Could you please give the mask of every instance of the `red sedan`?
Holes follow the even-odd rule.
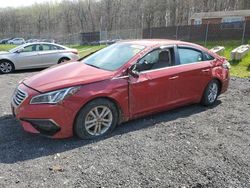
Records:
[[[29,132],[34,133],[38,133],[55,138],[62,138],[71,137],[74,133],[81,138],[91,139],[105,135],[114,129],[117,124],[133,119],[147,115],[175,108],[192,103],[200,103],[207,106],[213,105],[216,101],[218,96],[227,90],[229,82],[229,64],[225,59],[198,45],[179,41],[163,40],[138,40],[134,41],[126,41],[120,42],[105,48],[87,57],[81,61],[67,63],[42,71],[36,75],[22,81],[14,92],[12,100],[12,111],[16,118],[19,119],[24,129]]]

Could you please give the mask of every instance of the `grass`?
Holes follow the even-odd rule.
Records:
[[[81,57],[82,57],[86,56],[91,53],[101,49],[105,47],[105,45],[93,46],[87,46],[73,45],[74,46],[70,46],[70,48],[73,48],[78,50],[80,58]]]
[[[231,69],[230,72],[232,76],[244,78],[250,77],[250,53],[243,58],[242,60],[238,61],[232,61],[230,55],[232,50],[241,45],[241,41],[211,41],[207,43],[206,47],[209,49],[210,49],[216,46],[224,46],[225,48],[224,56],[228,59],[231,65]],[[205,46],[204,43],[199,43],[204,46]],[[247,43],[250,44],[250,41]]]
[[[232,67],[230,72],[232,76],[245,78],[250,77],[250,53],[246,56],[240,61],[234,61],[230,60],[230,54],[232,50],[240,45],[242,43],[239,41],[211,41],[206,44],[207,49],[208,47],[209,49],[219,45],[220,46],[224,46],[226,50],[225,51],[224,55],[229,61]],[[75,45],[71,45],[70,48],[74,48],[78,50],[79,52],[80,57],[83,57],[89,54],[105,47],[105,45],[95,46],[85,46]],[[6,51],[11,49],[15,47],[15,45],[0,45],[0,51]],[[205,46],[204,43],[198,43],[200,44],[204,46]],[[250,44],[250,40],[248,43]]]
[[[17,46],[14,45],[8,44],[7,44],[0,44],[0,51],[7,51]]]

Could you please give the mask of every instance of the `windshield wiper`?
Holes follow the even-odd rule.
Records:
[[[100,67],[90,64],[84,63],[87,65],[94,67],[98,69],[102,69]]]

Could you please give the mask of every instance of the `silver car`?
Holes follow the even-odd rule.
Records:
[[[0,52],[0,73],[6,74],[7,73],[13,72],[15,70],[28,69],[39,68],[43,68],[47,67],[64,62],[65,61],[73,60],[74,61],[79,59],[78,52],[76,49],[67,48],[67,47],[56,44],[42,42],[36,43],[30,43],[24,44],[13,49],[7,52]]]
[[[25,40],[22,38],[15,38],[13,39],[8,41],[7,43],[9,44],[20,45],[25,43]]]

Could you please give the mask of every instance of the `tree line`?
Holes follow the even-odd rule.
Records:
[[[4,8],[0,9],[0,37],[16,37],[18,36],[31,38],[32,37],[40,38],[43,37],[55,37],[69,35],[74,33],[87,32],[91,32],[103,30],[112,31],[112,30],[133,29],[139,29],[157,27],[179,25],[184,25],[188,24],[190,16],[197,12],[250,9],[250,0],[64,0],[60,2],[47,2],[26,7],[10,8]]]

